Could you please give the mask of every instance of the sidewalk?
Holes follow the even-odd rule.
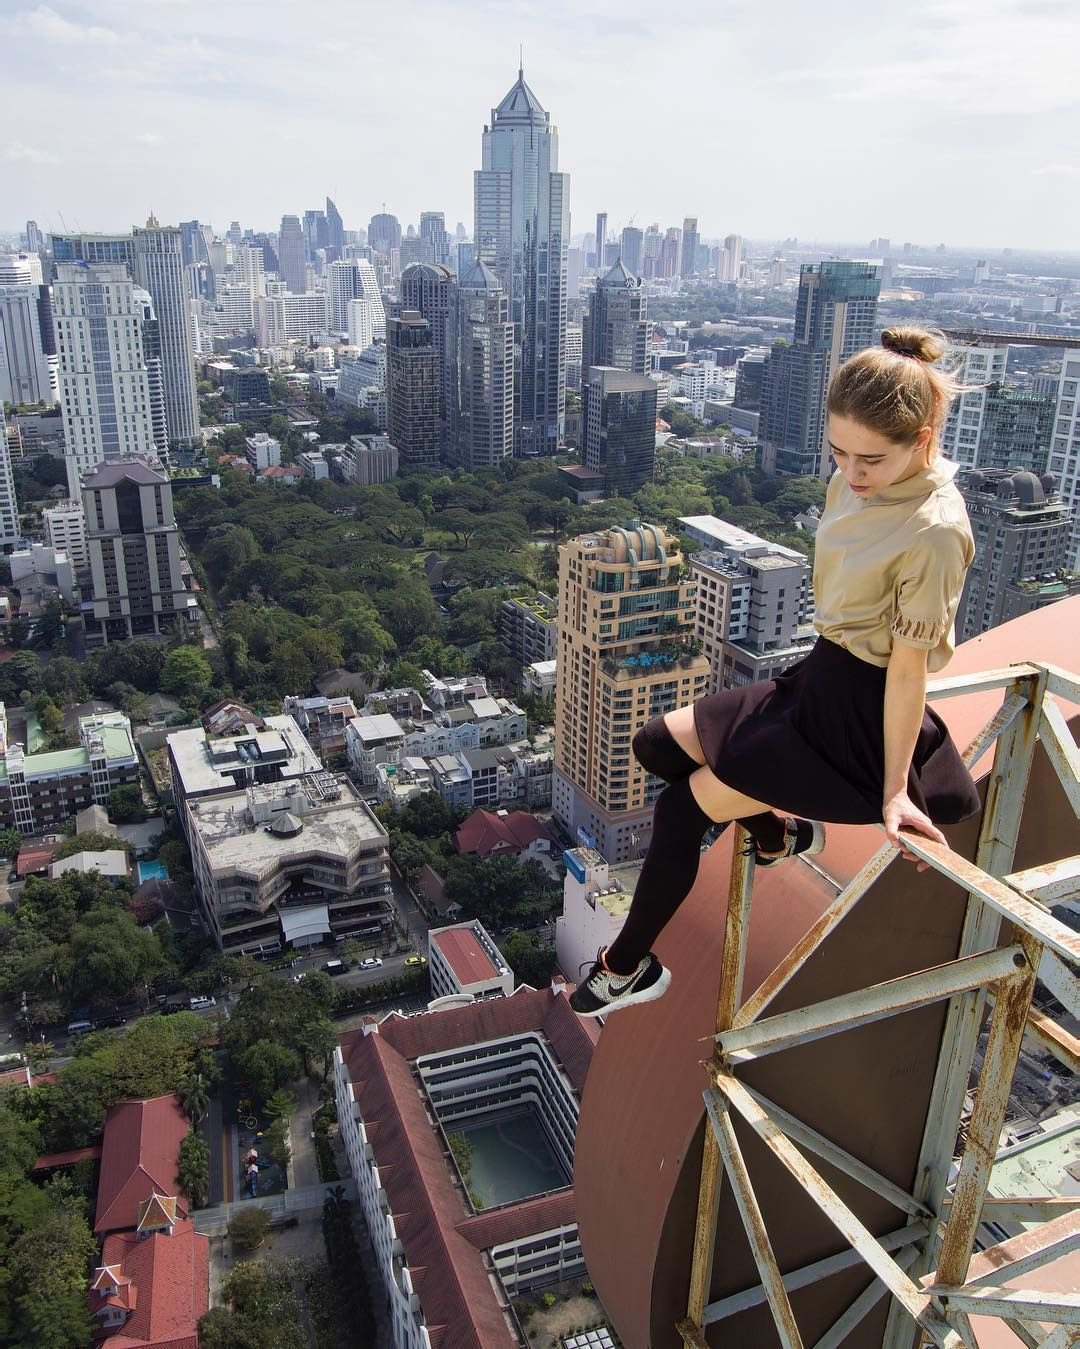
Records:
[[[319,1104],[319,1084],[311,1079],[304,1079],[296,1092],[298,1106],[290,1121],[290,1143],[292,1155],[289,1171],[289,1184],[291,1188],[298,1189],[319,1184],[320,1180],[312,1134],[312,1114]]]

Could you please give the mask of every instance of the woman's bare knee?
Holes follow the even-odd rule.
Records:
[[[700,809],[716,823],[720,823],[761,813],[770,810],[770,806],[735,790],[724,783],[707,767],[703,766],[691,774],[689,780],[692,793]]]
[[[666,729],[681,749],[698,764],[705,765],[706,761],[696,730],[693,705],[689,705],[664,714],[663,718]]]

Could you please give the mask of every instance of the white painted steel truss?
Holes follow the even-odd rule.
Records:
[[[1080,1294],[1047,1294],[1024,1286],[1025,1274],[1080,1248],[1080,1199],[988,1199],[986,1192],[1025,1031],[1072,1072],[1080,1069],[1080,1042],[1031,1004],[1037,974],[1070,1011],[1078,1004],[1079,935],[1053,917],[1048,906],[1080,896],[1080,857],[1070,857],[1017,873],[1012,868],[1036,741],[1042,744],[1074,811],[1080,816],[1080,756],[1056,696],[1080,705],[1080,678],[1048,664],[1023,664],[931,683],[930,700],[1002,688],[1004,701],[964,752],[969,768],[996,744],[975,864],[920,835],[905,833],[906,849],[967,891],[967,910],[956,960],[789,1012],[768,1015],[768,1006],[898,854],[888,843],[877,852],[761,986],[747,995],[742,992],[753,878],[743,831],[736,826],[717,1014],[714,1058],[708,1063],[707,1114],[687,1315],[677,1328],[685,1345],[706,1349],[705,1330],[753,1306],[768,1304],[783,1349],[805,1349],[788,1294],[863,1261],[877,1276],[812,1349],[840,1349],[850,1331],[888,1294],[892,1299],[882,1349],[910,1349],[917,1337],[946,1349],[975,1346],[969,1316],[998,1316],[1026,1345],[1054,1349],[1080,1345]],[[735,1074],[739,1064],[946,998],[949,1005],[913,1193],[909,1195],[862,1161],[740,1081]],[[731,1118],[732,1110],[744,1120],[850,1243],[850,1251],[785,1274],[780,1272]],[[709,1304],[719,1194],[724,1175],[728,1177],[759,1273],[760,1285]],[[808,1158],[817,1156],[906,1212],[909,1224],[883,1237],[874,1236],[823,1179]],[[988,1037],[955,1186],[946,1193],[978,1036],[990,1000]],[[973,1253],[983,1215],[1038,1225],[980,1254]]]

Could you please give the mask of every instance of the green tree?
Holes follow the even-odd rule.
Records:
[[[288,1086],[300,1078],[303,1067],[298,1053],[292,1049],[267,1039],[263,1039],[255,1042],[234,1057],[235,1070],[240,1078],[250,1089],[254,1098],[264,1104],[277,1091]]]
[[[518,982],[538,989],[549,983],[556,960],[556,954],[553,946],[541,944],[534,935],[514,930],[501,940],[500,947]]]
[[[119,999],[129,995],[142,981],[151,979],[161,967],[163,955],[157,935],[140,928],[132,914],[117,909],[98,909],[91,912],[73,928],[70,941],[72,961],[71,988],[76,999],[100,1000]]]
[[[210,1155],[208,1143],[195,1132],[191,1132],[182,1140],[179,1148],[177,1180],[181,1190],[187,1197],[194,1208],[202,1207],[208,1200],[210,1177]]]
[[[107,798],[106,806],[110,820],[114,823],[137,823],[146,820],[149,814],[144,805],[140,786],[136,783],[118,786],[110,791]]]
[[[38,1349],[66,1349],[90,1343],[89,1309],[87,1299],[88,1273],[97,1256],[97,1247],[86,1221],[69,1212],[54,1209],[45,1219],[21,1235],[11,1248],[7,1268],[13,1299],[13,1319],[17,1343],[31,1345]]]
[[[291,1159],[291,1150],[289,1140],[289,1131],[288,1120],[284,1118],[275,1118],[264,1133],[264,1144],[268,1157],[284,1170],[288,1165]]]
[[[161,688],[166,692],[197,696],[209,687],[212,675],[211,667],[199,648],[187,645],[175,648],[167,654],[161,674]]]
[[[201,1073],[195,1071],[180,1081],[177,1087],[177,1093],[181,1107],[193,1126],[197,1127],[205,1115],[209,1105],[209,1091],[205,1080]]]
[[[0,831],[0,855],[12,861],[16,857],[22,845],[22,835],[15,828],[7,828]]]
[[[269,1212],[263,1207],[249,1206],[242,1209],[230,1219],[227,1228],[227,1234],[234,1245],[247,1250],[255,1250],[262,1245],[269,1230],[271,1218]]]
[[[275,1119],[289,1119],[295,1111],[298,1103],[295,1097],[289,1091],[282,1089],[274,1092],[266,1102],[264,1108],[266,1114]]]

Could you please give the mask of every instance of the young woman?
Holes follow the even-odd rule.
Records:
[[[880,346],[858,353],[837,371],[828,391],[828,438],[835,465],[816,539],[814,584],[818,638],[808,657],[772,681],[711,695],[648,723],[633,739],[634,754],[643,766],[669,784],[656,800],[651,841],[625,926],[569,1000],[579,1015],[596,1016],[662,996],[672,977],[649,948],[694,884],[703,837],[712,826],[738,819],[749,831],[758,867],[823,848],[822,818],[837,823],[882,823],[896,846],[905,827],[944,842],[937,825],[959,822],[979,809],[975,787],[941,719],[924,704],[927,673],[939,671],[952,656],[954,616],[974,547],[965,505],[953,481],[956,467],[938,457],[937,439],[956,386],[934,363],[944,354],[944,341],[915,327],[885,329]]]

